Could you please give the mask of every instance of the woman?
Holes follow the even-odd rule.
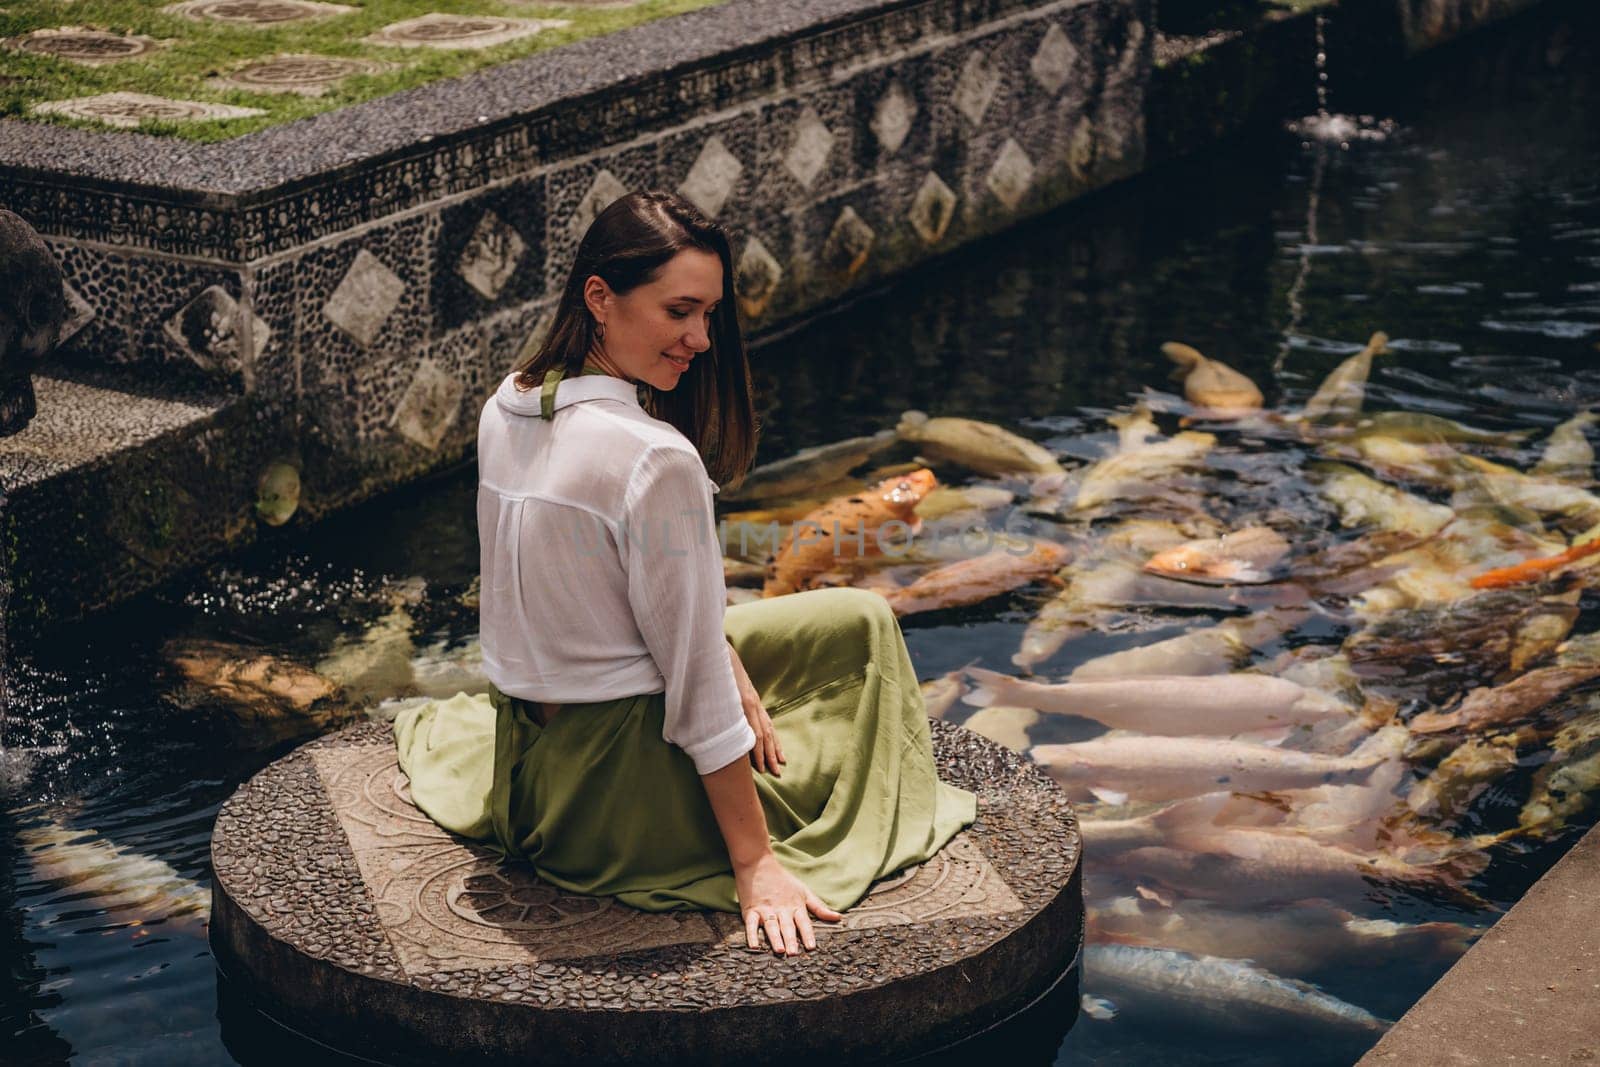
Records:
[[[618,199],[597,217],[582,241],[548,336],[522,370],[509,374],[481,412],[478,447],[482,646],[491,695],[427,702],[395,720],[399,756],[417,805],[441,825],[531,863],[542,878],[569,891],[610,895],[644,909],[707,908],[741,912],[749,946],[793,955],[816,946],[812,918],[835,921],[880,878],[928,858],[975,817],[975,797],[936,778],[922,697],[897,622],[881,596],[856,589],[815,590],[728,609],[711,500],[715,482],[740,478],[755,454],[755,423],[748,366],[736,316],[729,242],[725,232],[676,195],[643,192]]]

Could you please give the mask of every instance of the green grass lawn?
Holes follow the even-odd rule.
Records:
[[[152,37],[163,46],[143,55],[95,67],[0,46],[0,115],[105,129],[97,123],[30,113],[30,107],[41,102],[121,91],[261,109],[265,115],[210,121],[145,121],[140,130],[203,141],[220,140],[539,52],[578,40],[710,5],[719,0],[646,0],[629,7],[594,7],[493,0],[341,0],[358,11],[264,27],[195,20],[160,10],[166,0],[0,0],[0,38],[14,38],[42,28],[73,27]],[[482,50],[445,50],[374,45],[360,40],[386,25],[432,12],[568,20],[569,25]],[[378,60],[391,66],[378,74],[351,76],[317,97],[221,88],[207,83],[247,63],[279,54],[310,54]]]

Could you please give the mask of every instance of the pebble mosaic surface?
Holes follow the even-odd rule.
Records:
[[[0,440],[0,494],[14,492],[87,464],[101,462],[120,451],[140,447],[155,438],[209,419],[223,401],[219,399],[147,396],[56,377],[40,376],[33,378],[39,414],[22,433]]]
[[[503,0],[368,0],[338,4],[323,0],[188,0],[162,5],[119,0],[78,0],[68,8],[55,0],[23,0],[0,7],[0,116],[76,124],[96,129],[133,128],[203,140],[222,139],[524,56],[562,44],[713,4],[719,0],[569,0],[549,3]]]
[[[840,925],[820,934],[820,951],[791,961],[747,950],[738,918],[717,913],[644,913],[598,898],[559,893],[516,864],[501,865],[492,853],[446,834],[412,806],[387,724],[362,724],[308,744],[249,780],[220,811],[212,843],[218,900],[308,958],[308,974],[332,968],[426,991],[547,1009],[634,1011],[751,1007],[824,998],[889,984],[979,955],[1014,934],[1068,889],[1079,856],[1076,823],[1064,795],[1039,770],[972,732],[934,721],[934,743],[942,777],[979,793],[980,820],[928,863],[885,880]]]

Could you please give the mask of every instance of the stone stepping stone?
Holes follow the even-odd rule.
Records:
[[[115,92],[84,97],[43,102],[32,106],[31,111],[35,113],[91,120],[119,128],[134,128],[146,121],[160,120],[175,121],[208,121],[264,115],[264,110],[205,102],[172,99],[132,92]]]
[[[123,35],[77,27],[61,27],[50,29],[42,29],[5,41],[7,47],[23,52],[66,60],[82,65],[95,67],[123,61],[149,53],[160,47],[158,42],[147,36]]]
[[[287,22],[330,17],[351,13],[359,9],[352,6],[308,0],[186,0],[161,8],[165,12],[198,21],[214,21],[247,26],[275,26]]]
[[[297,94],[307,96],[321,96],[344,79],[357,74],[374,74],[389,69],[389,65],[374,60],[301,54],[282,54],[251,62],[224,76],[211,79],[207,84],[220,89],[240,89],[257,92]]]
[[[247,1003],[304,1035],[336,1046],[358,1040],[364,1057],[530,1064],[608,1061],[731,1062],[747,1059],[754,1042],[779,1041],[786,1061],[878,1062],[952,1044],[1010,1017],[1073,980],[1083,932],[1078,828],[1065,796],[1035,765],[966,730],[933,721],[934,748],[942,776],[979,794],[979,819],[929,862],[882,881],[838,926],[818,925],[818,951],[792,960],[746,949],[738,916],[704,912],[645,913],[604,898],[564,893],[485,848],[446,833],[413,806],[388,724],[364,723],[311,742],[261,771],[222,805],[212,837],[213,902],[210,938],[219,966]]]
[[[535,35],[545,30],[566,26],[570,21],[559,19],[530,19],[485,15],[470,16],[438,13],[432,13],[388,25],[363,39],[366,43],[396,47],[425,47],[441,49],[480,49]]]

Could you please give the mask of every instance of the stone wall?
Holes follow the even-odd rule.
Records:
[[[1465,33],[1482,27],[1523,10],[1533,8],[1540,0],[1394,0],[1398,5],[1405,45],[1409,52],[1420,52],[1447,42]]]
[[[62,357],[232,390],[301,427],[302,509],[311,517],[464,457],[473,447],[478,409],[549,315],[584,229],[600,207],[630,189],[673,188],[690,198],[734,233],[741,312],[752,331],[813,309],[919,262],[1137,171],[1144,165],[1144,95],[1151,65],[1150,0],[1008,0],[816,5],[809,24],[674,65],[671,40],[738,18],[775,14],[772,0],[735,0],[729,5],[569,48],[597,65],[645,40],[662,43],[659,68],[629,83],[556,96],[547,106],[495,115],[343,165],[323,166],[313,144],[361,125],[406,118],[405,104],[425,117],[438,100],[511,97],[516,79],[540,57],[216,146],[174,146],[134,136],[32,128],[34,136],[143,140],[155,156],[191,153],[195,182],[102,184],[88,167],[68,176],[0,167],[0,198],[48,235],[63,261],[77,315]],[[308,154],[310,163],[287,175],[278,156]],[[235,154],[231,173],[213,178],[225,150]]]

